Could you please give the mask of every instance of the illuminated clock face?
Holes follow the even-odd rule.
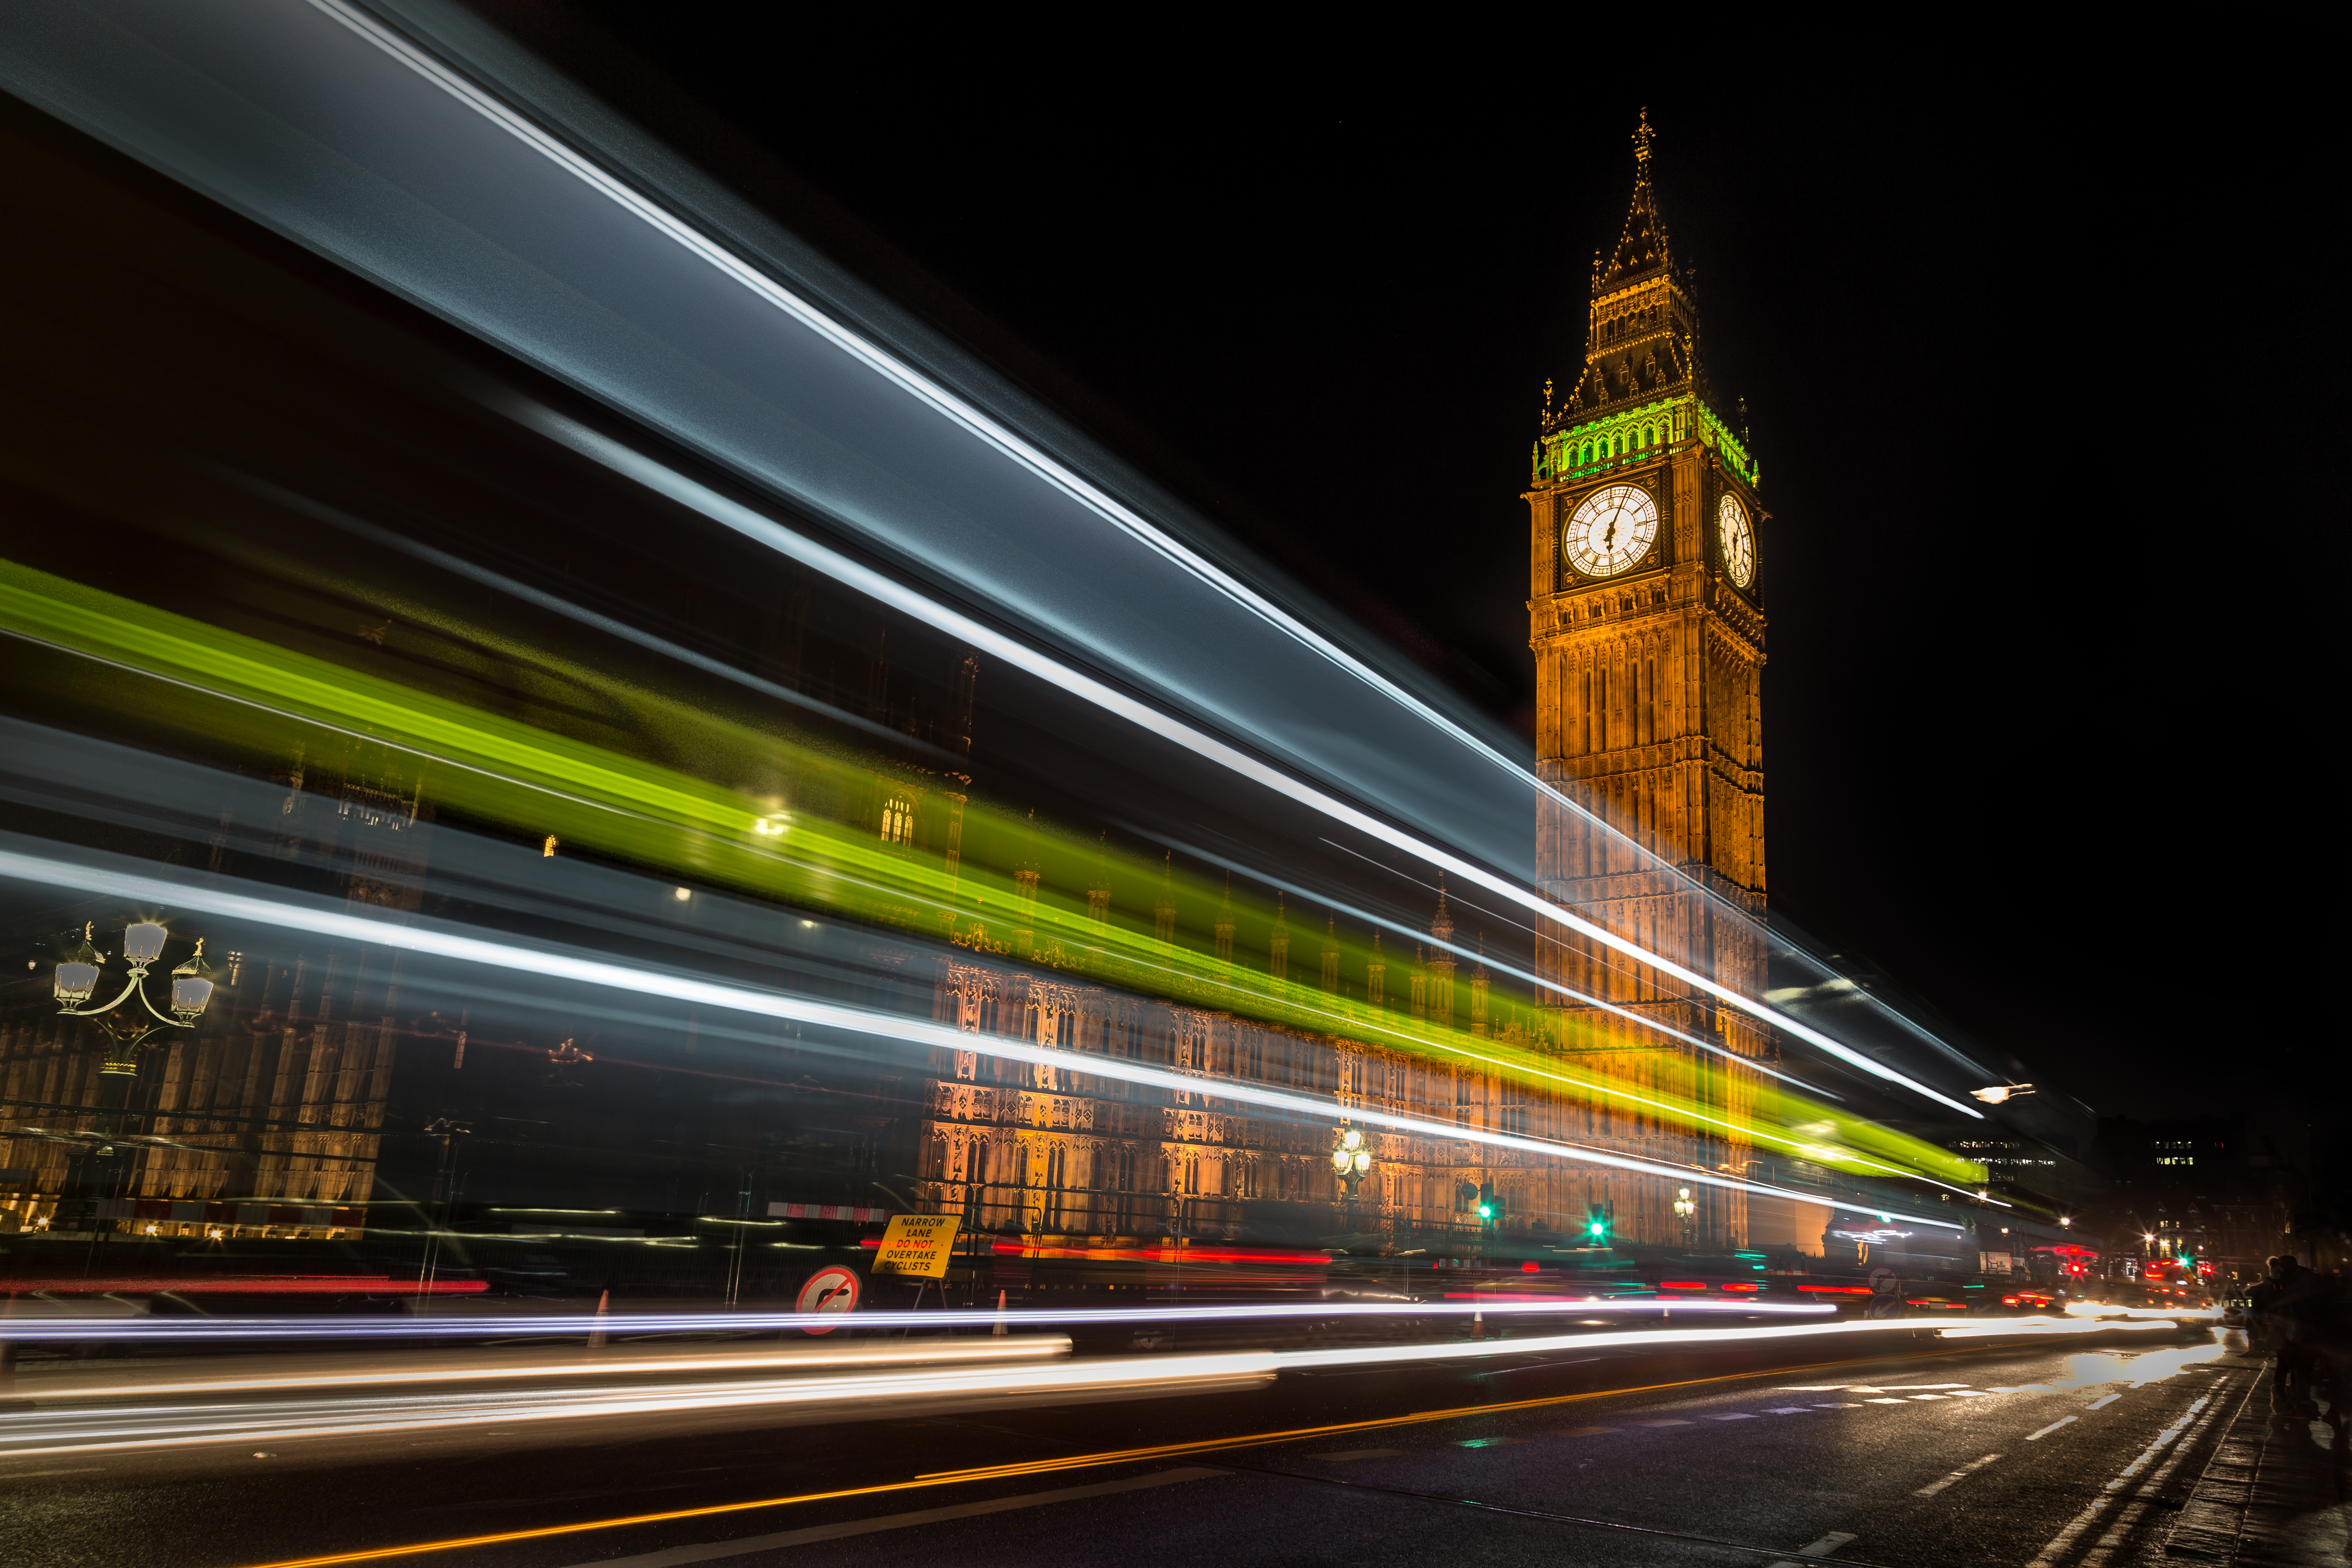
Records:
[[[1755,539],[1748,517],[1742,504],[1736,496],[1727,493],[1722,497],[1718,509],[1718,536],[1725,570],[1734,585],[1745,589],[1753,582],[1756,561]]]
[[[1654,539],[1658,522],[1657,508],[1649,492],[1634,485],[1615,485],[1594,493],[1579,505],[1563,529],[1563,548],[1570,566],[1587,577],[1605,577],[1623,572],[1645,556]]]

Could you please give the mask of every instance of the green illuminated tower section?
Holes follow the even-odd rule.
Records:
[[[1764,952],[1751,920],[1766,900],[1760,691],[1766,634],[1760,601],[1756,465],[1711,393],[1700,363],[1698,310],[1673,255],[1652,182],[1652,132],[1644,119],[1634,134],[1635,182],[1622,236],[1591,274],[1588,343],[1582,374],[1563,398],[1549,401],[1526,500],[1530,509],[1530,645],[1537,661],[1539,772],[1607,826],[1560,805],[1539,808],[1536,862],[1546,892],[1596,923],[1754,995],[1764,990]],[[1743,1017],[1693,1002],[1685,987],[1559,926],[1539,953],[1547,976],[1569,989],[1755,1058],[1769,1044]],[[1742,1124],[1753,1111],[1757,1075],[1733,1070],[1703,1089],[1706,1053],[1618,1018],[1591,1002],[1563,1001],[1559,1041],[1612,1073],[1665,1089],[1700,1090]],[[1607,1193],[1622,1239],[1680,1239],[1671,1184],[1613,1182]],[[1780,1218],[1753,1214],[1738,1197],[1706,1197],[1695,1229],[1717,1244],[1780,1239]],[[1744,1166],[1748,1152],[1738,1134],[1684,1141],[1673,1157],[1711,1169]],[[1666,1134],[1621,1119],[1612,1135],[1654,1149]],[[1691,879],[1655,868],[1662,859]]]

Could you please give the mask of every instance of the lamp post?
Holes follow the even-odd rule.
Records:
[[[446,1228],[456,1186],[455,1168],[459,1141],[474,1132],[471,1123],[444,1115],[422,1128],[424,1134],[440,1140],[440,1155],[427,1205],[425,1245],[420,1265],[420,1308],[427,1306],[434,1288],[443,1232]]]
[[[1372,1163],[1371,1154],[1361,1131],[1349,1127],[1342,1129],[1330,1156],[1336,1176],[1344,1186],[1349,1225],[1354,1224],[1353,1207],[1360,1184]]]
[[[1690,1187],[1683,1186],[1678,1189],[1678,1197],[1672,1206],[1681,1224],[1686,1251],[1692,1249],[1696,1205]]]
[[[111,1158],[114,1141],[138,1071],[140,1047],[159,1027],[192,1028],[208,1006],[214,987],[199,940],[192,955],[172,972],[167,1012],[158,1008],[143,989],[149,972],[162,955],[170,933],[161,921],[142,920],[129,924],[123,931],[122,956],[130,968],[125,984],[113,999],[95,1007],[88,1005],[99,987],[107,956],[92,945],[93,922],[86,922],[84,932],[54,968],[53,994],[62,1016],[92,1018],[108,1037],[109,1045],[100,1068],[101,1158]],[[83,1197],[84,1216],[94,1232],[97,1193]],[[125,1005],[135,996],[145,1016]],[[103,1177],[88,1185],[103,1185]]]

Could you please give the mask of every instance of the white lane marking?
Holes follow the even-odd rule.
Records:
[[[1891,1397],[1878,1397],[1866,1400],[1863,1403],[1873,1405],[1899,1405],[1906,1402],[1902,1399]]]
[[[1970,1386],[1964,1384],[1945,1383],[1941,1384],[1887,1385],[1885,1392],[1895,1392],[1914,1393],[1924,1390],[1947,1390],[1965,1388]]]
[[[1833,1392],[1843,1390],[1846,1385],[1779,1385],[1771,1391],[1780,1392]]]
[[[1913,1495],[1923,1498],[1934,1496],[1976,1471],[2001,1458],[2000,1454],[1990,1454],[1954,1471],[1938,1480],[1916,1489]]]
[[[1988,1391],[1963,1388],[1955,1390],[1951,1397],[1973,1397],[1985,1396]]]
[[[2081,1561],[2077,1568],[2101,1568],[2156,1500],[2170,1476],[2195,1447],[2198,1438],[2222,1409],[2218,1404],[2199,1419],[2186,1439],[2174,1446],[2170,1453],[2137,1491],[2094,1548]]]
[[[1861,1404],[1850,1402],[1816,1405],[1814,1408],[1826,1410],[1836,1409],[1861,1408]]]
[[[1809,1413],[1813,1408],[1836,1408],[1840,1406],[1785,1406],[1783,1407],[1770,1407],[1766,1410],[1765,1414],[1801,1414]]]
[[[2085,1406],[2085,1410],[2096,1410],[2121,1398],[2122,1394],[2118,1393],[2111,1393]]]
[[[2212,1396],[2209,1394],[2193,1402],[2179,1419],[2158,1435],[2147,1449],[2107,1483],[2105,1489],[2111,1492],[2120,1489],[2131,1478],[2147,1466],[2166,1446],[2186,1427],[2200,1410],[2210,1404]]]
[[[2069,1415],[2053,1423],[2028,1436],[2026,1441],[2035,1441],[2054,1432],[2077,1420],[2078,1416]]]
[[[1191,1467],[1130,1479],[744,1538],[666,1549],[630,1557],[578,1564],[573,1568],[669,1568],[880,1531],[1150,1488],[1232,1474],[1213,1468]]]
[[[1933,1400],[1940,1400],[1949,1396],[1944,1394],[1929,1393],[1908,1395],[1911,1399],[1919,1401]]]
[[[2115,1493],[2149,1463],[2197,1417],[2199,1412],[2211,1406],[2202,1421],[2197,1422],[2200,1431],[2220,1407],[2209,1394],[2193,1402],[2177,1423],[2162,1431],[2142,1454],[2125,1468],[2091,1503],[2048,1542],[2027,1568],[2053,1568],[2060,1558],[2071,1552],[2078,1539],[2115,1500]],[[2142,1498],[2152,1491],[2157,1480],[2153,1478],[2139,1489]],[[2176,1451],[2175,1460],[2191,1446],[2185,1443]],[[2160,1474],[2169,1474],[2169,1463]],[[2109,1537],[2102,1537],[2103,1546]]]
[[[1798,1551],[1797,1557],[1817,1559],[1830,1555],[1844,1544],[1857,1538],[1853,1532],[1834,1531],[1827,1534]],[[1803,1564],[1791,1560],[1782,1560],[1770,1564],[1768,1568],[1803,1568]]]
[[[1756,1418],[1751,1413],[1722,1413],[1710,1415],[1705,1418],[1723,1421]]]

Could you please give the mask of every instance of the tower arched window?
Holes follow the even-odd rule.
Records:
[[[1645,426],[1644,431],[1644,445],[1653,446],[1657,445],[1657,433],[1655,428]]]
[[[882,813],[880,837],[884,843],[897,845],[911,845],[914,836],[914,807],[912,802],[901,796],[892,796],[886,803]]]

